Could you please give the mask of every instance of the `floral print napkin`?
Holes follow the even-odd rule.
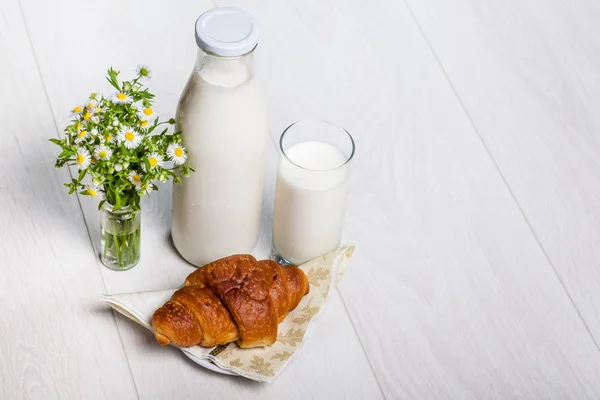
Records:
[[[306,274],[310,283],[310,292],[302,300],[296,309],[289,313],[285,319],[279,324],[277,341],[271,347],[248,349],[241,349],[234,343],[207,349],[197,346],[181,349],[197,359],[208,359],[221,368],[253,380],[263,382],[273,382],[301,349],[310,335],[311,326],[321,311],[333,287],[340,279],[355,248],[353,244],[347,244],[323,256],[319,257],[299,266]],[[157,292],[148,292],[103,296],[102,299],[108,303],[116,310],[151,330],[151,320],[154,310],[167,301],[176,289]]]

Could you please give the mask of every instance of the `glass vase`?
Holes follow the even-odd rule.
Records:
[[[141,215],[140,211],[133,211],[127,206],[115,211],[112,205],[105,203],[101,210],[101,261],[109,269],[120,271],[128,270],[137,265],[140,259],[141,231]]]

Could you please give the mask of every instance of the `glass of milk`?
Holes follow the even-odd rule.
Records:
[[[343,128],[326,121],[314,120],[296,122],[285,129],[279,141],[280,151],[280,160],[276,186],[273,223],[273,258],[281,263],[300,264],[336,249],[340,243],[346,204],[349,169],[355,150],[355,146],[352,136]]]

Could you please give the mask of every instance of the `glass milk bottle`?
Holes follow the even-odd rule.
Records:
[[[195,26],[196,42],[199,48],[195,67],[180,98],[177,113],[178,129],[183,131],[182,136],[188,156],[188,164],[196,170],[183,180],[181,185],[174,185],[173,194],[172,235],[174,244],[181,255],[192,264],[200,266],[219,258],[238,253],[251,253],[258,239],[262,201],[262,190],[268,128],[266,100],[254,75],[253,54],[258,42],[258,25],[252,16],[241,10],[230,8],[216,8],[201,15]]]

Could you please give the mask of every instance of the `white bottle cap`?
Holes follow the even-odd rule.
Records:
[[[254,49],[258,42],[259,34],[258,22],[247,12],[234,8],[216,8],[206,12],[200,16],[196,22],[195,29],[196,42],[199,47],[208,52],[221,56],[231,57],[243,55]]]

